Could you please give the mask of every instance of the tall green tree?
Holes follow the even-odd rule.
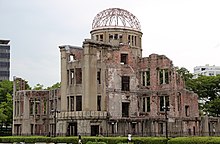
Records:
[[[199,77],[195,79],[191,79],[189,83],[188,82],[188,87],[190,87],[194,92],[198,94],[200,101],[200,109],[207,113],[206,114],[214,116],[219,116],[220,114],[220,75],[216,75],[218,76],[199,76]]]
[[[9,81],[1,81],[0,84],[0,123],[9,124],[13,123],[12,122],[13,105],[12,99],[13,87],[13,82]]]

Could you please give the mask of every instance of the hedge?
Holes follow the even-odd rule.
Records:
[[[38,142],[53,143],[67,143],[78,144],[78,137],[45,137],[41,136],[37,137],[32,136],[26,137],[20,136],[12,136],[10,137],[0,137],[0,143],[8,143],[19,142],[34,143]],[[89,143],[94,144],[92,143],[105,144],[120,144],[127,143],[127,137],[82,137],[82,143],[84,144]],[[167,141],[166,138],[154,137],[133,137],[132,139],[132,143],[135,144],[166,144]]]
[[[220,144],[220,137],[177,137],[179,138],[174,138],[168,141],[168,144]]]

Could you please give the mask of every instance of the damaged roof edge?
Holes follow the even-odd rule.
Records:
[[[60,49],[65,48],[66,50],[70,49],[74,49],[72,48],[77,49],[84,49],[82,47],[76,46],[66,45],[63,45],[59,46]]]

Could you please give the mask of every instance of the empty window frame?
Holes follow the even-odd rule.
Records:
[[[141,71],[141,76],[142,86],[149,86],[150,84],[150,71],[143,71],[142,73]]]
[[[96,41],[100,40],[99,39],[99,35],[96,35],[95,38]]]
[[[126,54],[122,53],[121,55],[121,59],[120,63],[123,64],[127,64],[128,62],[128,54]]]
[[[40,114],[40,100],[35,98],[35,114]]]
[[[114,34],[114,39],[117,40],[118,38],[118,34]]]
[[[70,71],[70,84],[74,84],[74,70],[72,68]]]
[[[119,34],[119,43],[122,43],[123,42],[122,37],[123,39],[123,35],[121,34]]]
[[[29,100],[30,113],[30,115],[33,115],[34,103],[35,102],[31,99],[32,100]]]
[[[43,114],[47,114],[47,101],[45,97],[43,100],[44,103],[43,108]]]
[[[181,105],[181,93],[179,91],[177,94],[177,103],[178,111],[180,111]]]
[[[103,41],[103,34],[101,34],[100,37],[100,41]]]
[[[80,68],[76,68],[76,84],[82,84],[82,69]]]
[[[74,96],[70,96],[70,111],[74,111]]]
[[[132,37],[131,44],[133,47],[134,45],[134,36],[132,34],[131,39]]]
[[[109,41],[110,43],[113,38],[113,35],[111,34],[109,34]]]
[[[68,95],[67,100],[67,110],[69,113],[70,109],[70,97]]]
[[[150,112],[151,107],[150,106],[150,97],[144,97],[142,100],[142,107],[143,105],[142,110],[144,112]]]
[[[131,35],[128,35],[128,45],[130,45],[131,39]]]
[[[189,111],[189,105],[185,105],[185,116],[189,117],[190,116]]]
[[[82,111],[82,96],[76,96],[76,111]]]
[[[169,96],[160,96],[160,111],[165,111],[165,108],[168,108],[169,106]],[[170,110],[168,109],[166,110],[168,111]]]
[[[122,117],[129,117],[129,103],[127,102],[122,102]]]
[[[134,36],[134,46],[138,45],[137,44],[137,36]]]
[[[69,57],[69,61],[72,61],[76,60],[75,55],[74,54],[70,54]]]
[[[97,111],[101,111],[101,95],[98,95],[97,98]]]
[[[101,69],[98,69],[97,74],[97,83],[100,84],[101,84]]]
[[[162,69],[160,70],[159,71],[159,83],[162,84],[169,84],[169,70],[167,69]]]
[[[130,77],[128,76],[122,76],[121,79],[122,89],[120,90],[125,91],[129,91],[130,89]]]

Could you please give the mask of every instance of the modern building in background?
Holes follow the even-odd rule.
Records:
[[[61,88],[56,90],[39,91],[33,90],[26,90],[22,79],[14,79],[14,92],[13,103],[14,107],[13,116],[13,135],[38,135],[69,136],[81,134],[94,136],[98,135],[113,136],[126,136],[129,134],[143,136],[164,136],[168,134],[171,136],[178,136],[199,135],[204,134],[208,135],[212,132],[219,133],[220,124],[218,119],[202,119],[199,115],[198,102],[198,98],[197,94],[185,89],[184,81],[181,76],[176,71],[171,60],[164,55],[152,54],[147,57],[142,57],[142,34],[140,24],[137,18],[132,14],[125,10],[117,8],[111,8],[98,13],[92,22],[91,39],[84,39],[82,47],[66,45],[59,46],[60,51],[61,71]]]
[[[10,46],[9,44],[10,40],[1,40],[0,38],[0,81],[5,80],[9,80],[10,74]]]
[[[198,66],[194,67],[194,77],[192,78],[196,78],[200,75],[209,76],[215,76],[220,74],[220,66],[214,66],[216,65],[211,66],[207,64],[208,65],[202,66]]]

